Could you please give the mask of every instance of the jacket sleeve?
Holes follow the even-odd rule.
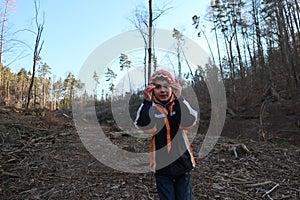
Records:
[[[178,100],[180,104],[181,113],[181,117],[180,128],[183,129],[188,129],[192,127],[196,124],[197,120],[198,112],[192,108],[188,102],[184,99],[183,98],[179,98]]]
[[[152,102],[145,100],[144,100],[142,104],[140,106],[137,112],[135,122],[135,126],[139,129],[143,130],[146,133],[155,133],[156,131],[156,126],[154,121],[153,118],[150,117],[154,115],[150,113],[154,112],[153,111]]]

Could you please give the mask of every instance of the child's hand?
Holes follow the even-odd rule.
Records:
[[[176,81],[172,84],[171,85],[173,93],[177,99],[181,96],[182,87],[179,82],[178,80],[174,80]]]
[[[155,87],[155,85],[151,84],[149,85],[145,88],[143,92],[144,96],[144,97],[147,101],[151,101],[152,99],[152,94]]]

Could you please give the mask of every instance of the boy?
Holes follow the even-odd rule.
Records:
[[[144,98],[143,102],[138,110],[135,122],[136,126],[144,131],[144,132],[152,134],[152,137],[150,145],[150,166],[151,170],[155,175],[157,191],[161,200],[192,200],[192,189],[190,181],[190,172],[195,166],[195,162],[192,150],[186,134],[186,130],[195,125],[197,118],[197,112],[191,108],[187,101],[181,97],[181,92],[182,88],[180,84],[174,80],[172,76],[168,71],[163,70],[159,70],[154,72],[149,81],[149,85],[143,90]]]

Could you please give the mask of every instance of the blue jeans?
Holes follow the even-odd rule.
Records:
[[[192,188],[190,180],[190,174],[188,173],[177,177],[173,177],[162,175],[155,174],[156,184],[157,190],[160,200],[192,200]]]

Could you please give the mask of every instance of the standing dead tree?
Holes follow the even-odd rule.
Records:
[[[152,0],[148,0],[148,10],[144,7],[135,9],[133,18],[131,19],[130,20],[134,26],[138,29],[142,36],[144,41],[145,46],[144,67],[144,71],[145,87],[151,75],[152,69],[152,65],[155,59],[154,46],[153,44],[154,38],[155,21],[160,17],[165,14],[168,10],[172,9],[172,7],[166,7],[169,6],[171,2],[170,0],[163,2],[161,8],[158,8],[154,7],[153,9],[153,2]],[[154,63],[153,69],[155,72],[155,65]],[[148,62],[147,60],[148,57]]]
[[[152,44],[153,28],[153,19],[152,4],[152,0],[149,0],[149,28],[148,47],[148,81],[150,80],[151,72],[151,68],[152,58],[151,60],[152,54]]]
[[[41,38],[44,27],[44,21],[45,17],[43,15],[43,22],[41,23],[39,23],[38,19],[39,11],[36,0],[35,1],[35,10],[36,14],[35,19],[37,30],[35,44],[33,56],[33,63],[32,74],[30,84],[28,91],[27,99],[26,110],[28,110],[29,105],[29,103],[30,105],[32,86],[33,88],[36,69],[37,62],[40,60],[40,53],[42,49],[44,41],[42,40],[41,42]]]
[[[3,3],[3,8],[0,9],[1,11],[1,16],[0,14],[1,20],[1,26],[0,43],[0,63],[2,63],[3,48],[4,40],[5,28],[5,24],[7,20],[7,15],[11,12],[15,10],[16,3],[15,0],[5,0]]]

